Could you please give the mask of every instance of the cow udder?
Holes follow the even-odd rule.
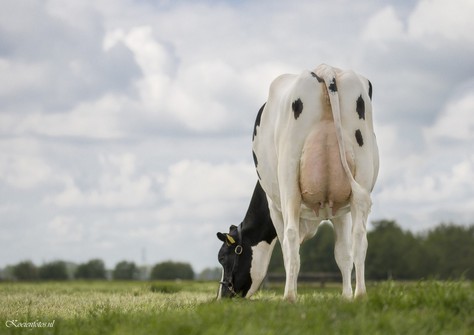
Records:
[[[349,201],[351,193],[351,185],[342,165],[339,150],[334,124],[332,120],[323,120],[315,126],[305,142],[300,162],[300,174],[299,181],[302,199],[305,205],[313,209],[315,213],[319,216],[319,209],[328,207],[332,209],[332,216],[339,209],[347,205]],[[347,154],[349,167],[353,170],[353,163],[350,154]]]

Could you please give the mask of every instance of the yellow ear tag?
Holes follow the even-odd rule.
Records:
[[[226,234],[226,237],[228,241],[230,244],[234,244],[235,242],[235,240],[228,234]]]

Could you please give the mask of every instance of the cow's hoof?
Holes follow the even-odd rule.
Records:
[[[367,297],[367,294],[365,290],[363,291],[359,291],[358,293],[357,289],[354,296],[355,297],[353,298],[358,300],[363,299]]]
[[[287,294],[289,295],[285,295],[284,298],[287,302],[291,303],[295,303],[297,302],[297,298],[295,294]]]
[[[347,293],[342,293],[342,298],[348,301],[351,301],[353,298],[352,292],[345,292]]]

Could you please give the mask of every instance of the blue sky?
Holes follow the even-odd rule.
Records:
[[[423,231],[445,220],[467,225],[474,221],[474,34],[474,4],[471,0],[447,1],[253,1],[25,1],[3,1],[0,24],[0,266],[31,258],[36,264],[57,259],[81,262],[100,256],[110,268],[122,259],[143,263],[143,249],[149,264],[170,259],[191,262],[197,271],[215,265],[219,242],[214,234],[242,221],[256,180],[251,154],[251,133],[256,114],[266,97],[271,80],[283,73],[297,73],[323,63],[353,69],[369,78],[374,86],[374,123],[381,154],[381,172],[374,192],[371,219],[394,219],[407,230]]]

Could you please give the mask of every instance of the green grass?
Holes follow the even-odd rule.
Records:
[[[215,301],[217,284],[192,282],[76,282],[54,283],[0,283],[0,334],[220,334],[418,334],[474,334],[474,286],[472,282],[450,282],[424,281],[415,283],[384,282],[368,286],[368,298],[351,302],[342,299],[339,294],[340,285],[332,285],[322,289],[318,287],[300,286],[298,303],[290,304],[282,300],[281,286],[267,288],[251,300],[236,299],[229,301]],[[5,326],[8,319],[20,322],[54,322],[54,328],[18,328]]]

